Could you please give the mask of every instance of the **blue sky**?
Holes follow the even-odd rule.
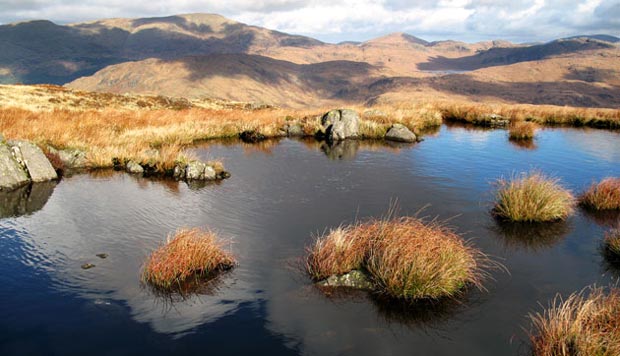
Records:
[[[35,19],[48,19],[58,23],[78,22],[110,17],[150,17],[199,12],[217,13],[238,21],[290,33],[306,35],[328,42],[336,42],[348,40],[365,40],[393,32],[405,32],[429,40],[453,39],[471,42],[492,39],[505,39],[517,42],[543,41],[580,34],[606,33],[620,37],[620,0],[442,0],[438,1],[376,0],[339,1],[329,0],[230,0],[224,1],[170,0],[60,0],[56,1],[40,0],[0,0],[0,24]]]

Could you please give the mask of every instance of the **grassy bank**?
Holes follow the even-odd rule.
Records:
[[[613,129],[620,129],[620,110],[603,108],[579,108],[562,106],[517,104],[513,105],[505,104],[493,104],[458,102],[444,102],[436,104],[441,112],[444,119],[474,124],[484,125],[490,115],[497,115],[513,122],[528,121],[547,126],[559,125],[579,127],[583,126]]]

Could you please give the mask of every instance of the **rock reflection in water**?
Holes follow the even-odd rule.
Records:
[[[57,183],[54,180],[49,182],[35,183],[17,189],[12,191],[0,191],[0,218],[15,217],[33,213],[43,208],[52,194]]]
[[[343,140],[330,143],[322,142],[320,147],[327,157],[333,160],[353,160],[356,156],[360,146],[359,140]]]
[[[503,238],[502,240],[505,246],[521,248],[534,251],[552,247],[556,244],[564,239],[571,231],[571,227],[570,223],[563,221],[547,223],[532,223],[502,222],[498,221],[496,225],[490,228]]]

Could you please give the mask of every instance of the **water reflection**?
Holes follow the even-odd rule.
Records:
[[[564,239],[571,231],[571,223],[564,221],[546,223],[524,223],[514,222],[498,221],[491,229],[499,236],[501,236],[502,240],[506,247],[515,248],[521,248],[534,251],[552,247]]]
[[[538,147],[535,141],[536,140],[523,140],[509,139],[509,141],[512,145],[518,149],[529,150],[536,150]]]
[[[620,210],[596,210],[584,208],[582,211],[585,216],[590,220],[603,227],[616,228],[620,228]]]
[[[0,191],[0,218],[15,217],[33,213],[42,209],[50,198],[56,186],[57,182],[51,180],[50,182],[34,183],[17,189],[12,191]]]

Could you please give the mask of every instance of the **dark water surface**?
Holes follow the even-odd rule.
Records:
[[[38,186],[0,198],[0,355],[45,354],[72,355],[190,354],[427,355],[525,355],[528,347],[523,329],[528,326],[527,313],[537,310],[558,292],[568,294],[593,283],[608,284],[620,274],[603,260],[599,247],[607,224],[612,224],[618,216],[591,216],[580,211],[565,223],[532,228],[499,225],[488,215],[494,179],[534,167],[561,178],[567,187],[580,191],[596,179],[620,175],[620,136],[617,132],[570,129],[548,129],[541,131],[533,147],[521,147],[508,141],[506,132],[444,126],[420,144],[398,148],[355,142],[322,150],[318,143],[285,140],[253,146],[218,142],[195,150],[202,158],[222,158],[233,176],[224,182],[203,186],[138,178],[122,173],[103,172],[66,178],[57,185]],[[421,215],[449,219],[452,226],[506,266],[510,273],[496,271],[486,284],[488,292],[468,291],[460,304],[404,309],[377,301],[366,295],[325,297],[294,267],[314,233],[360,218],[383,215],[393,198],[399,200],[401,214],[414,214],[426,206]],[[214,289],[196,296],[163,298],[140,286],[139,273],[142,261],[169,233],[182,226],[210,227],[229,239],[240,264],[237,269],[221,278]],[[96,267],[85,271],[79,266],[92,262]],[[100,252],[110,255],[105,260],[94,256]]]

